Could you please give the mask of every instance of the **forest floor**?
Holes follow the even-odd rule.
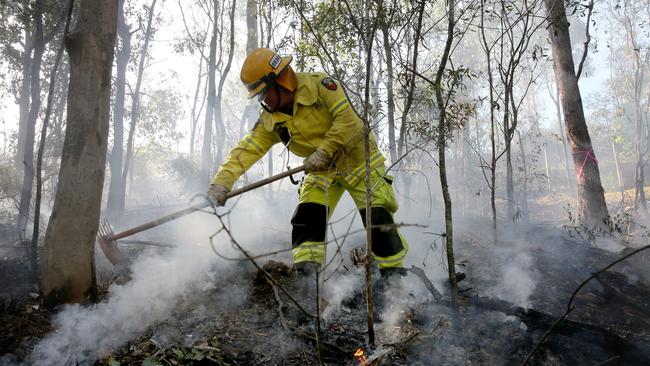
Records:
[[[505,235],[497,247],[484,235],[468,230],[457,233],[456,256],[467,277],[461,284],[462,294],[458,307],[451,306],[444,284],[423,278],[412,271],[390,292],[391,296],[375,316],[375,348],[368,347],[368,332],[365,303],[360,293],[328,303],[322,299],[319,304],[323,317],[319,340],[314,320],[303,314],[280,288],[284,288],[314,314],[316,299],[284,263],[269,261],[264,264],[264,270],[273,277],[275,285],[257,268],[245,261],[227,274],[213,277],[201,286],[202,291],[193,291],[176,302],[166,318],[138,332],[115,349],[94,351],[100,358],[80,354],[76,359],[65,359],[68,364],[125,365],[315,365],[321,363],[331,365],[468,365],[519,365],[542,336],[562,314],[574,290],[594,272],[634,249],[619,239],[628,232],[593,241],[589,233],[572,226],[557,226],[547,224],[560,216],[556,198],[546,197],[539,200],[529,223],[518,223],[518,235]],[[578,293],[573,303],[575,310],[557,326],[531,360],[530,365],[650,365],[650,291],[647,270],[650,254],[645,251],[601,274]],[[53,310],[43,307],[28,270],[27,246],[19,243],[4,243],[0,249],[0,365],[43,364],[29,359],[34,347],[57,327],[53,322],[60,309]],[[328,281],[343,282],[345,276],[362,279],[362,270],[349,267]],[[618,216],[620,231],[631,230],[633,222],[624,214]],[[365,350],[367,362],[363,363],[354,354],[359,347]],[[471,220],[474,227],[488,227],[489,221]],[[100,282],[106,284],[110,274],[99,272]],[[516,288],[528,278],[532,281],[528,288]],[[444,296],[428,292],[433,284]],[[645,236],[637,224],[637,237]]]

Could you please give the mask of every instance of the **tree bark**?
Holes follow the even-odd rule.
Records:
[[[560,98],[564,113],[564,121],[573,155],[574,166],[577,174],[578,186],[578,214],[580,222],[588,226],[602,225],[608,222],[609,216],[602,186],[597,161],[592,146],[584,115],[579,87],[577,82],[571,48],[567,18],[563,0],[545,0],[550,25],[549,30],[554,61],[557,85],[559,86]]]
[[[43,267],[42,291],[47,303],[78,302],[96,298],[96,285],[94,259],[94,248],[99,219],[106,158],[110,110],[111,79],[117,18],[117,0],[112,1],[81,2],[80,14],[75,31],[66,38],[66,46],[70,59],[70,82],[68,94],[68,108],[67,127],[55,200],[45,238],[45,252]]]
[[[246,53],[248,54],[251,50],[257,47],[259,43],[258,38],[258,34],[257,23],[258,19],[257,10],[257,0],[246,0],[246,11],[247,33]]]
[[[438,139],[437,143],[438,147],[439,168],[439,172],[441,187],[445,209],[445,238],[449,282],[451,289],[452,301],[455,305],[457,301],[458,289],[455,271],[455,262],[453,242],[453,227],[452,202],[450,197],[446,171],[446,158],[445,154],[447,130],[446,113],[446,105],[443,99],[442,88],[442,78],[445,68],[450,56],[450,52],[454,36],[454,6],[455,8],[454,0],[448,0],[448,23],[446,44],[440,62],[437,72],[435,83],[435,88],[436,102],[439,112]]]

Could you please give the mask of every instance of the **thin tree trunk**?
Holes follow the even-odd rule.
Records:
[[[495,114],[495,110],[496,104],[494,96],[494,85],[493,81],[491,56],[492,47],[488,45],[485,35],[484,21],[485,11],[485,0],[481,0],[481,38],[486,58],[489,93],[490,113],[490,136],[491,156],[489,170],[490,168],[490,175],[488,184],[490,191],[490,205],[492,216],[492,226],[493,242],[496,242],[497,234],[496,197],[495,193],[496,187],[496,168],[497,164],[496,149],[496,135],[495,131],[496,127]]]
[[[195,146],[196,133],[200,112],[203,107],[205,99],[202,100],[199,110],[197,112],[197,105],[203,79],[202,72],[204,57],[200,56],[200,61],[197,81],[193,100],[191,112],[190,129],[191,129],[190,136],[190,156],[194,156]]]
[[[571,50],[571,45],[567,20],[563,1],[553,0],[545,0],[550,23],[549,32],[551,40],[557,82],[560,90],[560,97],[564,113],[564,117],[568,138],[572,149],[574,164],[578,180],[578,199],[579,218],[582,223],[589,226],[601,226],[609,221],[609,215],[600,178],[598,166],[585,120],[579,88],[575,74],[575,70]]]
[[[549,165],[548,154],[548,149],[546,144],[544,144],[543,148],[544,148],[545,168],[545,170],[547,178],[547,184],[549,193],[552,193],[552,189],[551,182]]]
[[[383,36],[384,51],[386,59],[386,70],[387,114],[387,118],[389,145],[389,150],[391,161],[391,163],[395,163],[398,159],[395,135],[395,110],[393,77],[394,73],[393,60],[391,43],[389,37],[389,24],[385,24],[389,21],[387,20],[380,28],[382,32]]]
[[[259,42],[258,39],[258,34],[257,23],[258,19],[257,10],[257,0],[246,0],[246,12],[247,34],[246,53],[248,53],[255,48],[258,47]]]
[[[550,88],[548,89],[550,97],[555,105],[556,113],[556,118],[562,143],[562,149],[564,157],[564,166],[565,170],[566,182],[569,192],[574,193],[573,184],[571,178],[571,174],[568,151],[567,143],[567,139],[565,129],[563,124],[561,104],[559,99],[560,94],[558,82],[555,83],[556,89],[555,98]],[[555,63],[553,66],[555,72]]]
[[[445,235],[448,275],[451,289],[452,301],[455,305],[457,301],[458,289],[455,271],[455,262],[453,240],[453,227],[452,204],[447,180],[446,169],[446,159],[445,154],[447,130],[446,119],[446,105],[443,99],[442,90],[442,78],[445,68],[450,56],[451,45],[453,41],[455,20],[454,19],[454,0],[448,0],[448,18],[447,39],[437,72],[435,83],[436,102],[439,110],[438,142],[439,174],[445,209]]]
[[[209,181],[212,171],[213,164],[212,157],[212,119],[215,112],[214,105],[216,98],[216,59],[217,29],[216,21],[217,17],[216,2],[214,5],[214,14],[213,29],[210,44],[210,50],[208,63],[207,67],[208,71],[208,92],[206,96],[207,102],[204,123],[204,129],[202,149],[201,172],[201,180],[206,182]]]
[[[520,202],[522,214],[518,215],[524,221],[529,221],[529,217],[528,213],[530,212],[528,202],[528,169],[525,150],[524,146],[524,142],[520,132],[517,129],[516,133],[517,133],[520,151],[522,163],[522,171],[523,175],[521,187],[521,197]],[[544,146],[545,155],[546,153],[546,146]],[[550,190],[550,183],[549,188]]]
[[[26,145],[25,140],[29,117],[30,97],[31,72],[33,45],[33,36],[30,30],[32,28],[30,23],[27,19],[24,23],[24,46],[21,58],[21,72],[22,76],[21,81],[18,100],[19,108],[19,122],[18,137],[16,149],[15,165],[20,173],[24,168],[24,150]],[[29,0],[22,0],[22,9],[26,12],[29,6]]]
[[[230,19],[230,33],[229,44],[228,59],[225,67],[220,74],[220,78],[216,96],[215,108],[216,130],[218,133],[218,142],[216,150],[216,166],[220,165],[223,161],[223,152],[225,145],[226,130],[222,110],[222,97],[224,84],[231,67],[234,54],[234,48],[235,44],[234,40],[235,32],[235,18],[236,0],[232,0],[229,19]]]
[[[51,74],[49,86],[48,97],[45,115],[43,121],[37,158],[36,169],[36,190],[34,216],[34,227],[31,245],[31,262],[35,283],[38,279],[38,263],[37,259],[38,255],[37,251],[40,228],[40,212],[42,192],[42,163],[46,140],[48,126],[51,114],[56,84],[56,79],[57,73],[64,49],[64,38],[67,34],[72,13],[72,0],[68,0],[66,5],[67,11],[67,18],[62,38],[55,57],[55,63]]]
[[[110,168],[111,176],[107,204],[107,211],[113,213],[119,213],[123,212],[124,208],[125,186],[122,177],[123,172],[124,150],[124,125],[126,82],[126,73],[131,53],[131,32],[125,20],[124,9],[125,0],[118,0],[117,29],[121,45],[117,53],[116,64],[115,91],[115,97],[113,113],[113,147],[110,156]]]
[[[29,218],[34,178],[34,153],[35,131],[36,124],[41,107],[40,92],[40,74],[43,54],[45,47],[45,41],[43,31],[43,1],[39,0],[34,3],[34,12],[33,16],[36,27],[33,40],[34,44],[33,56],[31,64],[30,87],[31,103],[25,133],[25,140],[23,160],[23,180],[17,225],[17,232],[22,239],[26,238],[26,231],[27,223]]]
[[[428,1],[422,0],[419,3],[418,18],[416,26],[414,30],[414,41],[412,61],[410,66],[412,69],[409,76],[408,85],[408,90],[401,118],[400,134],[397,149],[398,156],[402,156],[406,150],[406,141],[407,119],[408,114],[412,105],[415,88],[415,84],[417,67],[417,60],[419,52],[420,38],[420,33],[422,28],[424,9],[426,2]]]
[[[141,52],[138,69],[136,85],[132,98],[131,117],[129,134],[127,144],[127,150],[124,162],[124,167],[121,178],[123,190],[117,193],[122,193],[122,196],[118,198],[117,206],[120,212],[124,211],[126,196],[126,186],[127,178],[130,172],[130,165],[133,159],[134,137],[140,111],[140,92],[148,48],[151,37],[154,11],[157,0],[153,0],[149,8],[147,27],[144,36],[144,41]]]
[[[621,195],[621,202],[623,202],[625,197],[625,191],[623,177],[621,172],[618,154],[615,143],[613,140],[611,144],[612,146],[612,150],[614,158],[617,175],[618,182]]]
[[[96,298],[96,285],[94,259],[95,238],[98,226],[105,169],[110,111],[111,75],[116,31],[117,1],[101,1],[97,2],[81,2],[80,14],[75,31],[66,38],[66,47],[70,56],[70,83],[68,97],[68,120],[56,196],[45,238],[45,254],[43,264],[43,278],[41,287],[46,303],[79,302]]]

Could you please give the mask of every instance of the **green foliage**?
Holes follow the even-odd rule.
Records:
[[[154,356],[150,356],[146,358],[145,358],[142,363],[142,366],[158,366],[163,365],[157,361]]]
[[[467,82],[476,78],[476,74],[468,68],[462,65],[454,69],[444,69],[441,84],[445,114],[445,139],[450,141],[453,137],[453,131],[463,128],[477,113],[477,100],[467,98],[464,93],[467,89]],[[438,131],[439,109],[435,102],[435,85],[430,81],[425,86],[418,88],[419,93],[414,98],[422,101],[419,105],[413,108],[413,115],[422,117],[413,119],[408,123],[407,131],[410,136],[416,136],[424,140],[437,141]]]
[[[179,156],[167,162],[168,169],[166,169],[166,173],[169,178],[181,184],[182,188],[189,191],[195,191],[201,189],[205,183],[199,181],[200,173],[200,167],[196,162],[187,157]]]
[[[184,113],[181,97],[179,92],[173,89],[173,86],[169,86],[165,89],[157,89],[149,92],[149,94],[143,98],[140,113],[140,117],[137,134],[144,140],[144,144],[156,148],[163,150],[169,150],[169,146],[174,146],[183,135],[176,130],[177,122],[183,119]]]

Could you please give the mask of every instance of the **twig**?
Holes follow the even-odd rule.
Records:
[[[576,79],[580,78],[583,68],[584,63],[586,59],[588,52],[588,48],[591,38],[589,31],[591,18],[594,4],[593,0],[590,3],[587,7],[588,11],[586,22],[586,27],[585,31],[586,35],[586,39],[584,43],[584,49],[578,69],[576,75]]]
[[[527,364],[535,353],[550,334],[559,323],[569,315],[574,309],[572,305],[574,299],[579,291],[591,280],[615,265],[620,262],[640,252],[650,248],[650,245],[646,245],[614,261],[605,267],[593,274],[579,285],[575,290],[570,298],[565,311],[560,318],[557,319],[545,333],[528,355],[521,365],[523,366]]]
[[[428,278],[422,268],[415,266],[413,266],[408,270],[420,278],[424,283],[427,288],[431,293],[437,301],[443,301],[443,296],[436,288],[433,284]]]
[[[266,279],[267,281],[271,286],[273,290],[276,301],[278,304],[278,313],[282,326],[288,331],[293,332],[289,327],[287,324],[287,321],[282,310],[284,304],[280,297],[278,290],[274,283],[267,278]]]

